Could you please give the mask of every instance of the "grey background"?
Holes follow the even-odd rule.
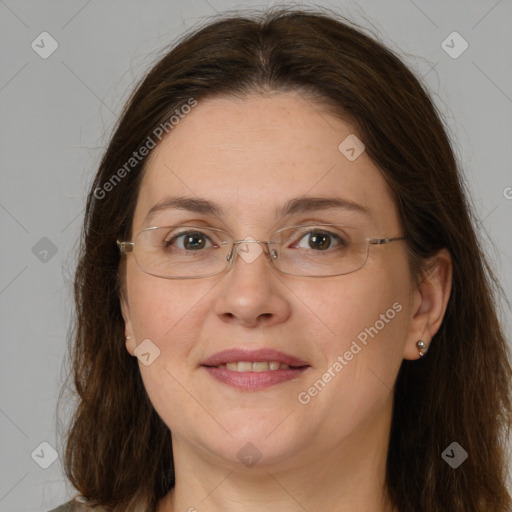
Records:
[[[59,458],[47,470],[39,466],[31,456],[35,449],[40,461],[48,460],[49,448],[38,448],[43,441],[58,449],[63,444],[56,431],[56,400],[65,375],[63,366],[67,332],[72,310],[71,281],[85,196],[115,121],[135,82],[175,38],[208,16],[227,9],[268,6],[272,4],[236,3],[224,0],[154,1],[104,1],[94,0],[30,1],[0,0],[0,167],[1,171],[0,210],[1,241],[0,264],[0,320],[2,356],[0,360],[0,512],[46,511],[62,503],[75,493],[65,481]],[[470,187],[483,236],[494,241],[489,250],[509,299],[512,295],[512,187],[512,123],[511,0],[438,0],[348,1],[320,2],[379,32],[382,40],[400,53],[428,85],[446,119]],[[42,59],[30,45],[44,30],[50,33],[60,46],[48,59]],[[455,30],[470,44],[464,53],[454,60],[442,49],[441,42]],[[509,310],[505,309],[503,317],[509,338],[512,331]]]

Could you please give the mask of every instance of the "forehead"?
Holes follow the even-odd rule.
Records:
[[[340,143],[357,135],[350,124],[331,114],[321,105],[296,93],[281,93],[268,96],[252,95],[245,98],[215,98],[202,101],[183,118],[151,153],[146,163],[133,222],[134,229],[142,229],[148,212],[158,203],[170,196],[205,198],[221,206],[224,220],[258,226],[275,222],[279,210],[292,199],[300,196],[335,197],[358,204],[365,208],[378,227],[398,227],[398,218],[391,192],[380,172],[364,151],[353,162],[339,149]]]

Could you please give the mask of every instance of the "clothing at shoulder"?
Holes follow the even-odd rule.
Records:
[[[73,499],[63,504],[56,508],[47,512],[103,512],[104,509],[102,507],[98,507],[94,508],[88,507],[81,503]]]
[[[73,501],[69,502],[68,502],[48,512],[71,512],[73,509]]]

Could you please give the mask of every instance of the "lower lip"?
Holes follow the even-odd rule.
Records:
[[[255,372],[240,372],[229,370],[224,368],[201,366],[206,369],[211,376],[223,383],[242,390],[260,390],[271,386],[297,378],[310,367],[305,367],[290,369],[284,369]]]

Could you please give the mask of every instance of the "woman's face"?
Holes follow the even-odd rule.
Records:
[[[156,277],[140,271],[132,254],[127,257],[125,298],[123,303],[128,349],[131,355],[144,339],[144,356],[139,359],[140,371],[151,403],[172,432],[174,446],[186,447],[212,462],[250,465],[249,458],[261,464],[304,464],[344,445],[346,458],[352,449],[354,458],[376,438],[384,448],[391,411],[393,387],[402,358],[416,359],[414,321],[419,299],[412,287],[404,241],[371,246],[365,267],[347,275],[317,278],[286,275],[274,270],[265,251],[252,261],[238,255],[230,270],[207,278],[175,280]],[[318,105],[292,92],[263,97],[255,95],[242,99],[215,98],[200,102],[150,154],[133,218],[133,234],[149,226],[183,224],[224,229],[238,239],[267,240],[278,228],[306,223],[348,224],[360,227],[370,238],[403,236],[394,200],[381,174],[364,151],[358,157],[352,138],[338,146],[356,130]],[[202,365],[208,358],[228,349],[279,351],[307,363],[303,370],[274,370],[285,376],[283,381],[270,384],[261,376],[227,370],[211,370]],[[363,208],[299,209],[282,218],[275,213],[294,199],[311,197],[334,198],[359,205]],[[176,196],[213,202],[222,212],[214,214],[181,209],[159,208],[147,219],[148,211],[162,201]],[[306,237],[301,246],[313,250]],[[251,357],[237,356],[240,362]]]

